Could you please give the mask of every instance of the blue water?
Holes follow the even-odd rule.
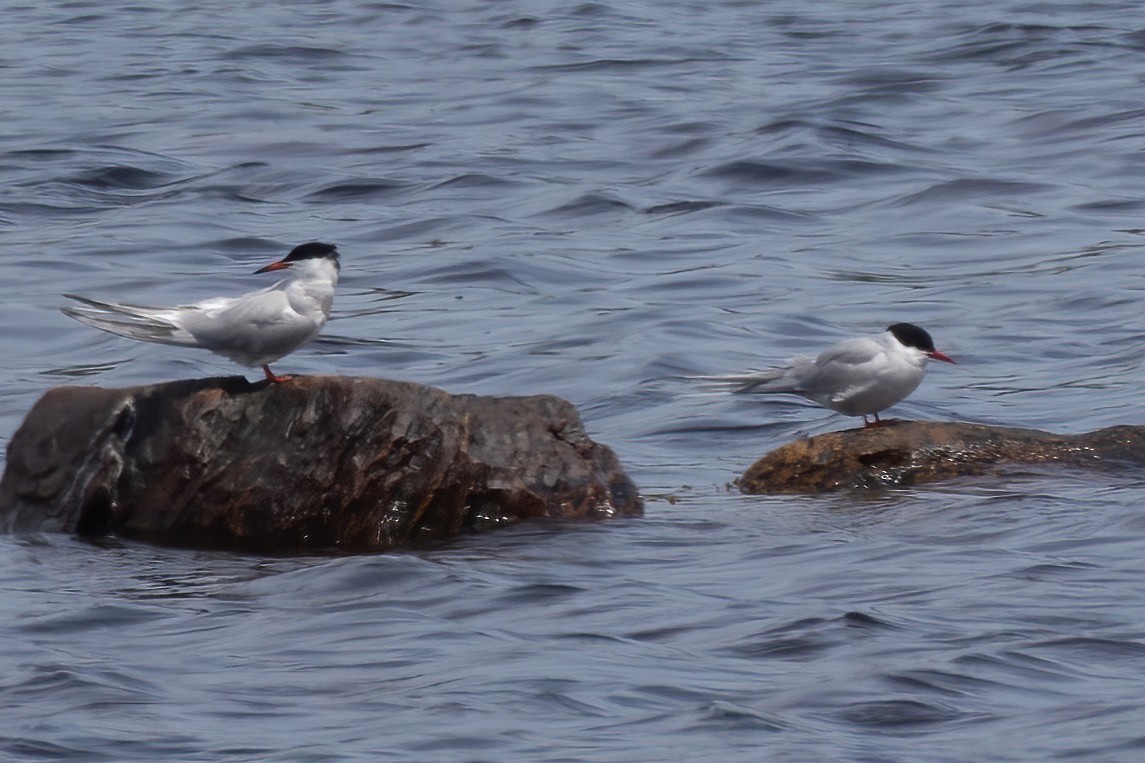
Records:
[[[774,498],[740,496],[727,485],[761,454],[793,438],[855,423],[799,400],[755,401],[702,393],[684,376],[744,372],[903,320],[923,324],[959,366],[940,365],[892,415],[1081,431],[1141,422],[1145,216],[1145,23],[1136,3],[673,1],[395,3],[141,0],[135,3],[31,3],[6,7],[0,52],[0,257],[6,298],[0,302],[0,445],[43,391],[58,384],[124,385],[242,372],[220,357],[100,335],[58,314],[63,292],[160,305],[264,286],[252,272],[304,240],[333,240],[343,252],[343,282],[323,339],[277,364],[277,372],[390,376],[478,394],[557,393],[578,405],[592,435],[616,450],[647,500],[646,518],[591,525],[529,524],[419,552],[345,558],[240,556],[49,536],[0,538],[0,758],[13,761],[1047,761],[1138,761],[1145,753],[1145,484],[1140,473],[1071,473],[1042,468],[897,492]]]

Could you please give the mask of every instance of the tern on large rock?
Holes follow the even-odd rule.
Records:
[[[285,258],[259,269],[256,273],[287,271],[287,277],[269,287],[235,297],[215,297],[188,305],[165,308],[152,308],[104,302],[69,294],[65,296],[78,302],[80,306],[62,308],[63,313],[91,327],[132,339],[171,345],[204,348],[247,367],[261,367],[270,382],[282,382],[291,377],[274,375],[268,365],[314,340],[327,321],[338,280],[339,260],[336,246],[329,244],[313,242],[296,246]]]

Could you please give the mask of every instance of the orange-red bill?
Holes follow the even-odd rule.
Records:
[[[255,274],[270,272],[289,268],[290,264],[283,261],[277,261],[261,268],[255,271]]]

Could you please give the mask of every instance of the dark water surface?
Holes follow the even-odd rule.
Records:
[[[1142,420],[1145,258],[1145,17],[1132,2],[495,2],[142,2],[57,2],[8,5],[0,38],[0,253],[6,296],[0,304],[0,445],[43,390],[65,382],[114,386],[238,372],[211,354],[134,343],[90,331],[58,314],[64,291],[142,303],[181,302],[265,284],[250,272],[304,240],[334,240],[344,253],[343,283],[323,339],[277,365],[280,372],[389,376],[490,395],[553,392],[577,403],[593,436],[615,448],[648,500],[645,519],[575,527],[531,524],[416,553],[346,558],[268,558],[80,542],[63,537],[0,537],[0,759],[15,761],[1136,761],[1145,758],[1145,483],[1140,473],[1077,474],[1036,471],[894,493],[775,499],[738,496],[725,486],[760,454],[794,437],[848,426],[851,420],[794,400],[764,402],[701,394],[681,376],[741,372],[905,319],[925,325],[960,365],[939,367],[895,414],[1080,431]]]

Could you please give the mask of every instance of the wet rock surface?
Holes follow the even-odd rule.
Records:
[[[642,500],[611,450],[587,437],[574,406],[554,396],[490,397],[459,395],[412,383],[363,378],[299,377],[281,384],[249,383],[243,377],[191,380],[124,389],[67,386],[50,390],[37,402],[11,441],[0,491],[0,526],[9,531],[59,531],[94,536],[107,534],[181,546],[285,552],[306,550],[381,551],[531,519],[589,520],[642,513]]]
[[[805,494],[866,487],[893,487],[927,483],[963,476],[991,474],[1011,465],[1055,464],[1077,467],[1098,467],[1122,464],[1145,465],[1145,426],[1117,426],[1079,435],[1062,435],[1036,430],[972,424],[893,420],[882,426],[833,432],[789,443],[767,454],[750,467],[736,483],[743,492],[758,494]]]

